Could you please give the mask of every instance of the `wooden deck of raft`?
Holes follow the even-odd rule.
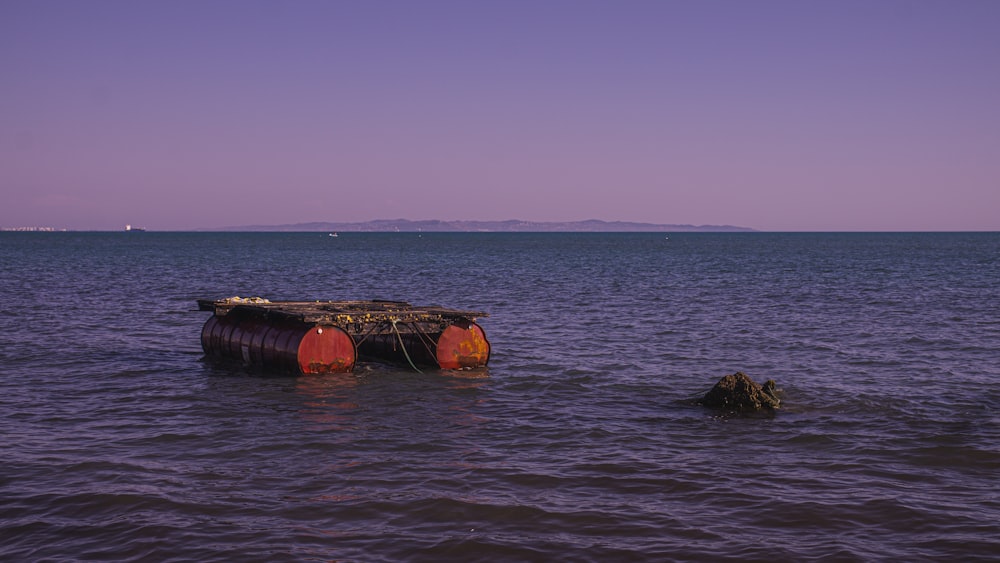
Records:
[[[224,316],[235,308],[247,311],[253,311],[265,316],[295,320],[307,323],[343,326],[393,323],[436,323],[449,324],[462,320],[472,320],[488,317],[488,313],[479,311],[466,311],[446,308],[438,306],[413,306],[409,302],[381,300],[327,301],[271,301],[259,298],[230,298],[221,300],[198,300],[200,310],[213,312],[218,316]]]

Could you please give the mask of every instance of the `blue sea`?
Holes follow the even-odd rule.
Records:
[[[1000,233],[339,233],[6,233],[0,233],[0,561],[241,561],[438,562],[789,561],[997,561],[1000,551]],[[286,300],[394,299],[490,313],[479,320],[493,348],[488,368],[455,373],[362,362],[354,373],[319,376],[272,375],[205,360],[198,337],[209,313],[198,311],[196,300],[238,296]],[[729,416],[694,404],[722,377],[738,371],[777,382],[784,403],[773,415]]]

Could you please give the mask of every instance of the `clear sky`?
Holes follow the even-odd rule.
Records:
[[[394,219],[570,221],[588,219],[695,224],[730,224],[766,230],[1000,230],[1000,0],[676,0],[259,1],[1,0],[0,5],[0,225],[115,230],[129,223],[160,231],[256,224]]]

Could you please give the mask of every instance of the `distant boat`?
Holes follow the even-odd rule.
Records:
[[[126,232],[142,232],[146,230],[145,228],[139,227],[134,227],[130,224],[126,224],[125,229]]]
[[[334,232],[335,233],[329,233],[328,237],[329,236],[332,237],[337,237],[339,236],[338,233]]]

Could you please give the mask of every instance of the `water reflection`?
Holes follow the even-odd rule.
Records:
[[[490,376],[488,367],[478,367],[480,368],[457,370],[440,370],[433,372],[447,382],[450,388],[455,389],[477,389],[483,387]]]
[[[363,364],[352,373],[299,376],[295,378],[294,391],[302,400],[298,409],[300,416],[310,424],[307,430],[320,431],[366,430],[366,432],[401,426],[413,430],[434,424],[438,432],[443,428],[461,428],[478,425],[483,419],[471,411],[482,400],[478,393],[489,384],[489,372],[487,368],[464,370],[434,370],[419,374],[376,364]]]
[[[309,430],[341,430],[353,428],[351,414],[360,407],[354,397],[360,379],[353,373],[330,374],[302,376],[296,377],[295,392],[304,398],[299,411],[302,417],[313,425]]]

